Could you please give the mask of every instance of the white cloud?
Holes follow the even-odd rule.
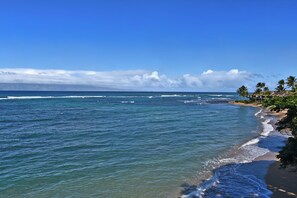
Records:
[[[233,69],[229,71],[216,71],[208,70],[199,75],[192,75],[188,74],[183,76],[184,81],[187,86],[196,87],[206,88],[210,90],[213,89],[219,90],[220,89],[232,89],[236,88],[242,84],[246,83],[252,79],[254,75],[252,73],[244,71],[240,71],[236,69]]]
[[[208,71],[201,73],[205,75],[213,73],[213,71],[211,70],[206,70]]]
[[[181,90],[211,90],[233,90],[239,86],[246,83],[254,78],[255,75],[249,72],[234,69],[227,71],[218,71],[208,70],[197,75],[185,74],[180,77],[174,78],[170,78],[163,74],[160,74],[156,71],[137,70],[115,71],[94,71],[72,70],[52,70],[20,68],[0,68],[0,83],[14,83],[49,84],[53,84],[57,85],[61,84],[65,85],[85,85],[103,87],[121,89],[146,90],[170,90],[174,89]]]

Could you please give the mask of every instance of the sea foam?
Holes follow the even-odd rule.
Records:
[[[272,120],[268,119],[266,119],[263,123],[262,121],[263,128],[263,132],[260,134],[263,136],[268,136],[270,132],[272,132],[274,129],[272,125],[273,124],[268,123]]]
[[[59,99],[76,98],[102,98],[107,96],[8,96],[5,98],[0,98],[0,100],[20,100],[25,99],[23,100],[34,99]]]
[[[188,95],[184,95],[172,94],[164,94],[159,97],[185,97]]]
[[[217,167],[211,177],[199,185],[196,190],[186,195],[181,196],[184,198],[190,198],[215,196],[219,191],[224,198],[224,193],[232,192],[234,196],[241,194],[242,195],[250,196],[255,192],[248,191],[244,192],[242,189],[243,186],[248,186],[247,188],[258,193],[252,195],[255,197],[270,197],[272,192],[268,190],[265,183],[260,178],[257,174],[253,173],[254,166],[252,162],[257,158],[264,155],[269,152],[269,149],[260,147],[258,144],[261,140],[267,137],[274,129],[271,123],[270,124],[271,119],[266,118],[262,123],[263,131],[259,134],[260,136],[249,141],[240,146],[238,150],[231,156],[212,161],[207,163],[207,166],[215,165]],[[265,114],[262,109],[257,112],[254,115],[263,119],[264,119],[266,114]],[[231,187],[232,186],[239,185],[240,188],[238,190]],[[257,167],[262,169],[265,166],[269,166],[266,164]],[[231,184],[234,182],[232,180],[238,184]],[[247,169],[243,167],[248,167],[248,172]],[[238,183],[240,181],[240,186]]]
[[[121,101],[122,104],[129,104],[127,103],[133,104],[136,102],[134,101]]]
[[[264,110],[260,109],[260,110],[253,115],[257,116]]]
[[[258,138],[254,138],[256,139],[253,139],[242,145],[240,148],[250,145],[252,145],[257,143],[261,140]]]

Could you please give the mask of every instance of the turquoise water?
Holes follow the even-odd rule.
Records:
[[[0,92],[0,189],[1,197],[175,197],[181,194],[182,186],[186,183],[194,183],[206,177],[209,171],[217,167],[220,161],[229,155],[231,151],[259,134],[261,123],[255,114],[259,109],[248,107],[241,107],[225,103],[238,97],[233,93],[171,93],[127,92]]]

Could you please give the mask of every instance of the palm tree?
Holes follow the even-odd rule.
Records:
[[[293,76],[289,76],[287,79],[286,83],[289,88],[291,88],[292,91],[295,91],[296,78]]]
[[[260,88],[256,88],[255,92],[254,93],[254,94],[259,95],[262,93],[262,89]]]
[[[248,97],[248,90],[246,86],[242,85],[239,89],[238,87],[237,93],[241,96],[244,97]]]
[[[269,96],[271,93],[268,87],[264,87],[263,90],[265,96]]]
[[[265,87],[265,83],[263,82],[258,82],[256,86],[256,89],[253,95],[255,95],[253,96],[257,98],[255,99],[260,98],[260,100],[262,100],[263,88]]]
[[[278,93],[284,92],[285,91],[284,84],[285,86],[285,82],[282,78],[278,83],[278,85],[276,89]]]
[[[265,83],[263,82],[258,82],[256,86],[256,88],[261,88],[259,89],[263,90],[261,89],[265,87]]]

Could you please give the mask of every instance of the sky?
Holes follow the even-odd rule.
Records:
[[[254,89],[254,85],[259,81],[265,81],[270,88],[274,89],[278,80],[291,75],[297,76],[297,1],[293,0],[136,0],[26,0],[0,0],[0,89],[6,84],[19,84],[69,85],[78,85],[89,86],[107,89],[125,90],[202,91],[235,91],[237,87],[246,84],[250,89]]]

